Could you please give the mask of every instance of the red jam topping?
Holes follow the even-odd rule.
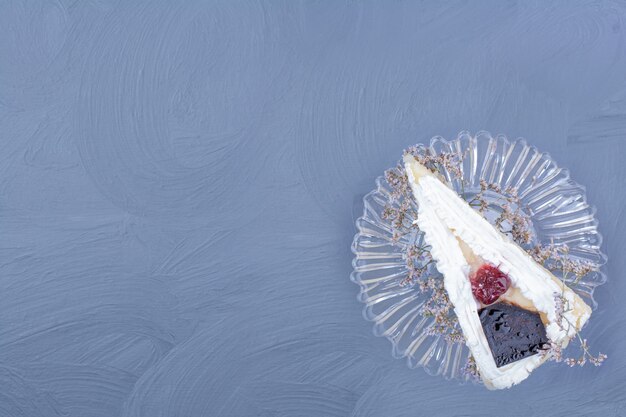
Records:
[[[510,278],[496,267],[488,264],[483,264],[470,279],[473,294],[475,298],[485,305],[489,305],[495,303],[501,295],[507,291],[510,285]]]

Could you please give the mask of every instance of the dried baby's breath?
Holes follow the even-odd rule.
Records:
[[[480,373],[475,360],[473,356],[469,355],[465,364],[462,369],[462,374],[466,376],[466,378],[472,380],[477,381],[481,381]]]
[[[429,292],[430,296],[424,305],[421,314],[425,317],[431,317],[434,319],[432,324],[425,330],[426,334],[443,336],[445,340],[451,343],[460,343],[465,341],[459,328],[457,316],[454,313],[453,306],[448,297],[447,291],[445,290],[442,278],[431,275],[424,279],[421,279],[418,283],[420,291],[425,292]]]
[[[428,247],[424,245],[419,246],[417,245],[410,245],[405,253],[405,261],[408,272],[407,275],[400,285],[405,286],[412,285],[416,283],[421,283],[429,277],[429,266],[432,262],[432,258]],[[425,287],[423,291],[427,291]]]
[[[453,310],[453,306],[444,287],[442,277],[433,270],[431,266],[433,262],[428,244],[409,244],[404,254],[407,271],[405,278],[400,282],[400,286],[412,286],[429,297],[421,310],[422,316],[434,318],[432,324],[425,330],[426,334],[440,336],[450,343],[464,343],[464,338],[458,324],[458,320]],[[407,235],[414,236],[419,232],[419,227],[415,221],[418,214],[406,172],[401,164],[385,172],[385,178],[390,187],[390,203],[383,209],[382,218],[390,223],[392,231],[392,238],[395,243]],[[423,164],[433,171],[448,170],[456,175],[462,175],[459,167],[458,158],[450,154],[432,154],[429,148],[415,147],[406,151],[413,155]]]
[[[394,168],[390,169],[385,172],[385,179],[392,189],[391,195],[392,201],[397,201],[409,195],[410,195],[410,186],[408,182],[408,178],[405,170],[402,165],[398,165]]]
[[[538,245],[529,250],[530,255],[538,262],[553,272],[560,272],[562,276],[562,292],[554,292],[556,322],[560,329],[568,333],[574,330],[576,338],[580,346],[580,354],[577,358],[569,357],[564,358],[561,346],[551,341],[545,350],[546,354],[551,352],[551,360],[564,363],[570,366],[583,366],[588,362],[599,367],[608,357],[605,353],[600,353],[593,355],[586,339],[582,338],[575,324],[570,321],[566,314],[573,309],[565,295],[565,281],[569,274],[574,276],[573,284],[578,283],[583,277],[598,269],[594,264],[570,257],[568,245],[555,245],[552,241],[551,245],[543,246]]]
[[[544,353],[551,353],[551,360],[558,362],[562,362],[572,367],[577,365],[582,367],[588,362],[596,366],[600,366],[608,357],[605,353],[599,353],[594,356],[591,352],[587,339],[582,338],[576,327],[567,317],[565,313],[571,310],[568,300],[564,297],[563,293],[555,292],[554,299],[556,307],[556,321],[560,329],[569,333],[574,328],[576,337],[580,345],[580,354],[577,358],[571,357],[563,357],[562,347],[558,344],[551,341]]]
[[[531,256],[539,263],[544,265],[547,269],[554,271],[560,271],[563,275],[563,280],[567,275],[572,274],[575,278],[574,283],[577,283],[586,275],[597,270],[597,267],[592,263],[576,259],[569,254],[569,247],[565,244],[556,246],[552,242],[550,245],[544,246],[539,245],[534,247],[530,251]]]
[[[463,175],[462,168],[463,155],[455,152],[445,152],[435,153],[429,148],[427,148],[422,145],[417,145],[407,149],[405,153],[411,154],[417,161],[429,169],[434,172],[442,173],[446,170],[454,179],[462,179]]]
[[[417,213],[406,172],[402,165],[399,165],[394,168],[390,169],[385,172],[385,179],[391,188],[390,195],[390,203],[385,206],[382,213],[382,219],[390,222],[392,229],[393,241],[396,242],[406,235],[418,228],[412,221],[417,217]]]
[[[500,207],[501,211],[494,223],[503,233],[510,235],[515,242],[521,245],[525,245],[531,242],[532,236],[530,229],[530,219],[522,209],[523,205],[518,195],[517,189],[513,187],[507,187],[503,190],[499,184],[495,183],[488,183],[485,179],[480,179],[480,190],[468,203],[484,215],[490,205],[487,199],[487,193],[491,191],[490,195],[496,205]]]

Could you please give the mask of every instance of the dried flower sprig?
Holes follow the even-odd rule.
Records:
[[[532,248],[529,252],[535,261],[543,265],[548,269],[552,271],[561,271],[563,275],[562,281],[566,279],[567,275],[573,274],[575,278],[573,282],[575,285],[586,275],[597,270],[597,267],[592,263],[573,258],[569,254],[569,247],[565,244],[556,246],[552,241],[550,245],[544,246],[538,245]]]
[[[414,244],[409,246],[404,254],[405,258],[405,263],[408,271],[407,275],[400,284],[402,286],[407,286],[415,284],[417,282],[421,282],[423,278],[428,277],[428,270],[429,266],[433,261],[428,246],[424,245],[419,246]]]
[[[426,334],[442,336],[450,343],[464,343],[464,338],[453,310],[453,306],[444,287],[442,278],[431,269],[433,262],[428,244],[410,244],[404,254],[407,271],[406,277],[400,282],[401,286],[413,285],[421,292],[428,295],[428,299],[421,310],[421,314],[425,317],[433,317],[433,323],[425,330]],[[390,203],[384,209],[382,213],[382,219],[389,221],[393,234],[392,239],[395,243],[404,236],[419,232],[419,227],[415,221],[417,217],[416,207],[405,169],[401,164],[385,172],[385,178],[390,187]],[[429,149],[422,147],[415,147],[408,151],[412,154],[423,164],[433,171],[440,171],[446,169],[461,177],[462,173],[459,168],[458,158],[451,154],[432,154]]]
[[[429,275],[417,283],[421,292],[430,292],[430,297],[423,306],[421,314],[425,317],[430,317],[434,318],[434,323],[425,330],[426,334],[433,335],[442,335],[444,339],[450,343],[461,343],[465,341],[462,333],[459,328],[457,316],[454,313],[452,304],[449,299],[441,278],[434,275]]]
[[[499,184],[493,183],[488,183],[485,179],[480,179],[480,190],[468,203],[472,206],[477,208],[483,215],[489,207],[489,203],[486,195],[490,190],[492,198],[497,201],[502,210],[499,215],[495,220],[495,226],[499,228],[503,233],[510,235],[512,239],[520,245],[524,245],[530,243],[532,239],[532,235],[530,231],[530,219],[523,210],[523,205],[518,195],[517,189],[513,187],[507,187],[503,190]]]
[[[557,323],[560,329],[569,333],[572,329],[576,329],[575,334],[581,347],[581,353],[578,358],[568,357],[563,359],[563,352],[561,346],[551,341],[549,347],[545,350],[546,354],[551,352],[551,359],[557,362],[563,362],[571,367],[578,365],[582,367],[588,362],[596,366],[600,366],[608,357],[606,354],[599,352],[596,356],[591,353],[587,340],[582,337],[576,327],[567,317],[565,313],[572,310],[569,305],[569,301],[565,298],[563,293],[556,292],[554,297],[556,308]]]
[[[388,220],[391,224],[393,241],[397,242],[404,236],[410,233],[418,227],[412,220],[418,217],[411,191],[406,172],[402,165],[399,165],[394,168],[390,169],[385,172],[385,179],[391,188],[390,195],[390,203],[385,206],[382,213],[383,220]]]
[[[466,376],[466,378],[474,381],[479,382],[481,379],[480,373],[475,360],[471,353],[468,357],[466,362],[461,370],[462,374]]]
[[[454,179],[463,179],[462,163],[464,155],[456,152],[447,152],[433,153],[430,148],[427,148],[422,145],[417,145],[408,148],[405,152],[412,155],[419,162],[430,170],[441,174],[445,171],[449,173]]]
[[[391,196],[392,201],[397,201],[405,197],[410,195],[410,186],[408,181],[408,177],[404,168],[402,165],[397,165],[396,167],[385,171],[385,179],[392,189]]]
[[[599,367],[608,357],[605,353],[600,353],[593,355],[586,339],[582,338],[577,328],[569,319],[566,314],[572,310],[569,300],[565,296],[565,282],[569,273],[574,275],[573,283],[577,284],[582,278],[591,272],[596,271],[597,267],[592,263],[569,257],[569,247],[565,245],[556,245],[552,242],[546,246],[536,246],[529,250],[529,254],[533,257],[535,261],[544,265],[548,270],[562,273],[562,291],[553,293],[555,305],[556,321],[559,328],[569,334],[573,328],[582,352],[578,358],[568,357],[563,357],[563,351],[560,345],[551,341],[545,350],[546,354],[551,353],[551,360],[558,362],[563,362],[572,367],[576,365],[583,366],[588,362]]]

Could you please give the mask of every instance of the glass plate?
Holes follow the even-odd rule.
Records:
[[[430,149],[436,153],[443,151],[465,154],[462,167],[464,182],[463,193],[464,199],[470,199],[478,192],[480,179],[499,184],[504,189],[509,186],[517,187],[524,211],[531,220],[532,244],[568,244],[571,256],[594,263],[600,270],[589,274],[577,283],[565,281],[595,309],[598,305],[593,298],[594,289],[607,280],[600,267],[606,263],[606,257],[600,250],[602,239],[595,216],[595,208],[587,205],[584,187],[571,180],[568,170],[558,167],[549,154],[540,152],[522,139],[511,141],[501,135],[494,137],[483,131],[473,136],[467,132],[461,132],[455,140],[448,141],[441,137],[434,137],[430,142]],[[408,246],[421,239],[421,233],[407,234],[394,243],[389,222],[381,218],[383,208],[390,203],[390,188],[383,176],[376,179],[376,188],[364,197],[364,213],[356,222],[357,232],[352,243],[353,265],[351,280],[360,286],[359,300],[364,303],[364,317],[374,323],[374,334],[391,340],[394,358],[407,358],[409,367],[423,367],[427,373],[463,381],[471,378],[462,372],[470,351],[463,343],[450,343],[441,336],[428,334],[427,330],[433,323],[433,317],[422,317],[421,310],[428,297],[414,287],[399,285],[407,275],[404,254]],[[492,199],[486,217],[492,220],[499,209],[497,199]],[[451,181],[452,187],[461,195],[461,182]],[[444,172],[444,177],[451,180],[449,173]]]

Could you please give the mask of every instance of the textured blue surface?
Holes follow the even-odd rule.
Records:
[[[349,3],[327,2],[204,2],[68,1],[0,2],[0,404],[0,417],[208,416],[626,416],[625,236],[626,232],[626,28],[624,3],[438,2]],[[589,201],[597,206],[607,254],[609,282],[595,293],[600,306],[584,334],[610,358],[603,368],[570,369],[551,364],[540,368],[527,383],[508,391],[495,393],[434,378],[391,358],[388,341],[374,337],[355,297],[357,289],[349,280],[354,219],[361,213],[361,197],[373,187],[374,178],[397,160],[403,147],[438,134],[451,137],[464,128],[524,137],[571,170],[574,179],[588,186]]]

